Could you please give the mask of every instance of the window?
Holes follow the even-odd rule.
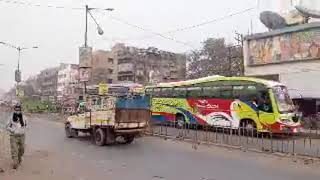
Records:
[[[159,88],[154,88],[153,91],[153,96],[157,97],[161,97],[160,94],[161,89]]]
[[[145,91],[146,94],[148,95],[152,95],[152,93],[153,89],[151,88],[147,88]]]
[[[186,96],[187,90],[186,88],[182,87],[176,87],[175,89],[174,87],[173,95],[174,97],[178,97],[182,98]]]
[[[161,93],[160,93],[162,97],[173,97],[173,88],[161,88]]]
[[[204,87],[203,90],[203,95],[204,97],[215,98],[220,98],[220,87]]]
[[[113,64],[114,63],[114,59],[112,58],[108,58],[108,62],[109,64]]]
[[[113,79],[108,79],[107,82],[108,84],[112,84],[113,83]]]
[[[202,95],[202,88],[200,87],[188,87],[187,90],[187,97],[194,97],[192,98],[201,97]]]
[[[220,95],[222,99],[233,99],[233,93],[232,86],[221,86],[220,89]]]

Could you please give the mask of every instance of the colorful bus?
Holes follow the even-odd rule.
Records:
[[[212,126],[227,127],[233,129],[237,129],[242,128],[256,130],[259,132],[288,133],[298,133],[300,126],[300,115],[296,112],[292,101],[289,96],[287,88],[282,84],[277,82],[254,78],[244,77],[234,77],[211,76],[203,78],[177,82],[165,83],[161,83],[155,86],[147,86],[144,93],[152,95],[152,103],[151,108],[153,121],[168,122],[173,122],[178,126],[182,126],[188,124],[207,125]]]

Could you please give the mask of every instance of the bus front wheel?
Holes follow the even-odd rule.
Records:
[[[246,120],[242,120],[240,125],[240,129],[239,129],[241,134],[244,135],[250,136],[254,136],[257,132],[257,130],[256,125],[254,121],[249,119],[244,119]]]

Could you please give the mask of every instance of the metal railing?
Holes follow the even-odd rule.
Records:
[[[161,137],[181,140],[188,141],[197,146],[201,144],[210,144],[224,146],[228,146],[245,150],[274,153],[282,153],[292,155],[302,155],[304,156],[320,158],[320,131],[316,130],[306,130],[303,132],[296,134],[285,133],[279,134],[269,133],[258,133],[256,128],[247,129],[242,127],[235,129],[231,129],[230,127],[218,126],[211,126],[207,125],[203,126],[187,124],[180,128],[178,128],[174,122],[152,122],[147,132],[148,135]]]

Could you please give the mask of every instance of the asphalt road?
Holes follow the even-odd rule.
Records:
[[[110,180],[114,179],[119,180],[151,180],[155,179],[170,180],[248,180],[252,179],[267,180],[273,179],[274,180],[319,180],[320,174],[318,169],[319,165],[305,165],[298,160],[294,162],[290,159],[267,155],[215,147],[200,146],[196,149],[192,148],[192,144],[187,143],[161,139],[156,137],[148,137],[140,138],[130,145],[116,145],[105,147],[98,147],[92,144],[87,138],[69,139],[65,139],[63,125],[60,123],[35,118],[29,121],[29,129],[27,133],[27,150],[22,167],[17,171],[9,170],[5,173],[0,174],[0,180],[41,180],[45,179],[76,180],[95,180],[106,179]]]

